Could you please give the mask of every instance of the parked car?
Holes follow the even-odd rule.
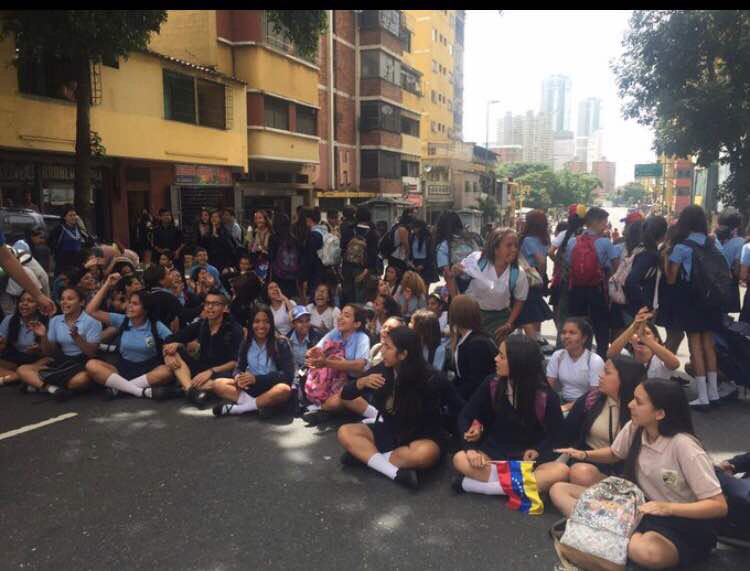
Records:
[[[40,229],[44,231],[46,235],[60,222],[60,217],[56,215],[42,214],[30,209],[5,207],[0,209],[0,225],[6,237],[6,242],[10,244],[20,239],[24,239],[29,231]]]

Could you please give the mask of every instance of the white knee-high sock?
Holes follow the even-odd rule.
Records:
[[[367,461],[367,465],[371,468],[383,474],[393,480],[396,476],[398,471],[397,467],[389,462],[391,452],[385,453],[376,453]]]
[[[129,382],[138,387],[142,389],[150,387],[150,385],[147,380],[146,375],[142,375],[140,376],[130,380]]]
[[[368,405],[366,409],[363,413],[362,416],[367,419],[375,419],[377,416],[379,412],[374,406],[370,405]]]
[[[706,376],[696,376],[696,386],[698,394],[698,398],[690,403],[692,404],[709,404]]]
[[[136,397],[142,397],[142,389],[136,386],[117,373],[113,373],[105,380],[105,386],[124,392]]]
[[[718,375],[716,371],[707,371],[707,387],[708,399],[712,401],[718,400],[720,397],[718,393],[718,381],[717,379]]]
[[[244,391],[241,391],[237,402],[230,410],[229,413],[233,415],[237,415],[242,414],[249,412],[255,411],[258,409],[256,399],[252,397]]]
[[[465,492],[477,493],[487,495],[506,495],[499,483],[499,478],[497,470],[497,465],[492,464],[489,478],[487,482],[484,482],[467,477],[463,477],[462,486]]]

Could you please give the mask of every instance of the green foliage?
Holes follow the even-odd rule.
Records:
[[[493,222],[497,221],[499,214],[499,205],[493,196],[488,196],[485,198],[481,197],[477,199],[477,207],[482,213],[483,219],[485,223]]]
[[[546,209],[552,207],[565,207],[574,203],[590,204],[593,191],[601,184],[598,178],[588,173],[575,173],[565,170],[556,173],[547,165],[536,163],[518,163],[505,166],[508,172],[519,174],[514,180],[522,185],[531,187],[524,200],[525,207]]]
[[[613,203],[617,206],[635,206],[649,201],[650,195],[646,188],[639,183],[631,182],[618,189],[613,199]]]
[[[620,61],[613,65],[621,97],[625,100],[623,115],[655,129],[655,149],[677,156],[695,156],[699,164],[706,166],[716,160],[730,165],[731,175],[722,192],[725,201],[742,209],[750,208],[750,97],[750,10],[666,10],[662,11],[635,11],[631,17],[630,28],[623,42],[624,54]]]
[[[284,34],[288,40],[292,41],[298,53],[304,57],[310,57],[315,55],[318,49],[320,36],[327,31],[327,15],[325,10],[267,10],[268,19],[274,24],[275,33]]]
[[[501,164],[497,170],[497,175],[502,178],[506,178],[510,177],[515,180],[527,174],[534,172],[550,170],[549,166],[543,163],[511,163],[509,164]]]

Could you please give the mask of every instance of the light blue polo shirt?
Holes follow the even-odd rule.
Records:
[[[448,241],[444,240],[437,245],[436,252],[436,262],[437,268],[443,268],[450,265],[449,252],[449,248]]]
[[[348,339],[344,341],[344,346],[345,358],[348,360],[368,360],[370,348],[370,340],[367,334],[359,331],[352,334]],[[342,335],[337,328],[329,332],[320,340],[316,346],[322,348],[326,341],[343,341]]]
[[[693,252],[691,247],[681,243],[677,243],[674,247],[669,257],[669,262],[680,263],[684,272],[683,276],[685,281],[691,281],[692,262]],[[706,234],[693,232],[689,234],[688,239],[702,246],[705,244],[707,238]],[[714,243],[720,252],[724,253],[721,244],[715,239]]]
[[[745,242],[745,238],[737,236],[727,241],[722,245],[723,253],[727,262],[731,268],[735,262],[739,261]]]
[[[743,266],[750,266],[750,243],[744,245],[741,251],[740,260],[740,264]]]
[[[526,259],[531,266],[541,271],[541,267],[535,257],[538,254],[546,258],[549,248],[549,246],[544,245],[538,237],[534,236],[526,236],[523,240],[520,248],[521,253]]]
[[[421,249],[419,246],[420,239],[415,235],[412,239],[411,247],[412,251],[412,258],[421,260],[427,258],[427,249],[429,240],[425,237],[422,243]]]
[[[436,348],[431,365],[438,371],[443,370],[445,364],[447,352],[446,348],[449,341],[444,339]],[[423,347],[423,356],[426,362],[429,356],[429,351],[427,347]]]
[[[206,269],[210,275],[214,278],[217,287],[221,287],[221,279],[220,274],[217,268],[210,264],[206,264]],[[197,268],[202,267],[198,264],[194,264],[190,269],[188,273],[192,277],[193,273]]]
[[[247,352],[247,366],[246,371],[254,375],[266,375],[277,370],[274,360],[269,357],[267,351],[267,344],[261,346],[253,339]]]
[[[595,248],[599,262],[607,272],[611,272],[612,266],[612,261],[619,259],[619,254],[612,242],[611,239],[605,236],[599,236],[594,243]],[[569,265],[572,260],[572,252],[576,242],[576,237],[572,237],[568,243],[565,254],[565,260]],[[586,233],[595,235],[587,230]]]
[[[308,349],[309,338],[309,334],[301,341],[299,340],[296,332],[293,329],[288,336],[296,368],[300,368],[304,367],[306,353]]]
[[[136,327],[130,323],[129,328],[123,332],[120,338],[119,349],[120,354],[125,360],[138,363],[144,362],[157,356],[156,344],[152,333],[150,321],[146,321],[141,325]],[[127,318],[123,314],[108,313],[109,324],[119,329]],[[173,333],[161,322],[157,322],[156,327],[159,338],[163,341]]]
[[[65,316],[61,314],[51,318],[48,328],[48,340],[59,345],[64,355],[71,357],[80,356],[82,352],[78,345],[74,342],[70,334],[68,326],[65,321]],[[81,337],[88,343],[99,343],[101,339],[102,325],[99,321],[82,311],[75,323]]]
[[[12,317],[12,314],[6,316],[0,323],[0,337],[4,338],[7,342],[17,350],[24,353],[28,351],[29,347],[37,343],[34,333],[28,328],[22,319],[20,319],[18,335],[17,339],[12,340],[8,338],[10,321]]]

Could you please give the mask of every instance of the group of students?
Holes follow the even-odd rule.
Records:
[[[497,462],[507,460],[533,461],[537,486],[567,516],[582,490],[613,474],[624,475],[639,485],[650,501],[642,507],[646,516],[631,541],[630,558],[645,567],[663,568],[704,558],[715,543],[716,520],[728,512],[719,477],[693,430],[687,398],[681,384],[669,377],[681,364],[655,327],[670,318],[668,331],[687,331],[701,404],[715,400],[716,366],[711,360],[711,330],[725,308],[699,307],[703,300],[690,285],[693,244],[721,247],[708,233],[705,214],[695,206],[684,210],[665,246],[666,222],[660,217],[627,220],[621,253],[606,235],[607,212],[598,208],[572,208],[567,228],[550,241],[545,214],[531,211],[520,237],[512,228],[494,227],[483,241],[464,229],[456,212],[444,212],[433,235],[407,214],[382,237],[373,227],[367,207],[358,207],[351,222],[340,224],[340,266],[326,266],[325,240],[318,210],[303,210],[297,222],[321,239],[310,246],[321,271],[286,278],[277,271],[279,253],[292,238],[287,217],[267,221],[270,268],[259,276],[251,253],[243,254],[237,268],[217,268],[207,249],[199,245],[190,259],[169,249],[139,275],[135,264],[119,259],[105,269],[92,264],[90,274],[106,274],[88,293],[70,282],[59,287],[59,314],[47,319],[30,293],[19,296],[16,311],[0,322],[0,384],[21,383],[23,390],[46,392],[61,400],[100,384],[111,399],[122,394],[157,400],[182,397],[197,407],[210,405],[217,418],[256,412],[263,419],[279,413],[299,414],[311,426],[337,418],[346,422],[337,430],[344,466],[364,465],[414,490],[419,487],[419,472],[434,467],[451,450],[456,474],[452,487],[457,492],[502,495]],[[559,328],[558,348],[545,360],[541,323],[554,317]],[[620,264],[630,267],[622,282],[625,304],[609,303],[610,282]],[[551,289],[547,283],[547,260],[555,261]],[[740,248],[738,280],[748,277]],[[97,257],[83,249],[82,265]],[[441,275],[446,285],[429,290]],[[726,464],[722,471],[738,471],[741,466]],[[680,311],[679,303],[690,303],[691,312]],[[544,299],[551,291],[554,313]]]

